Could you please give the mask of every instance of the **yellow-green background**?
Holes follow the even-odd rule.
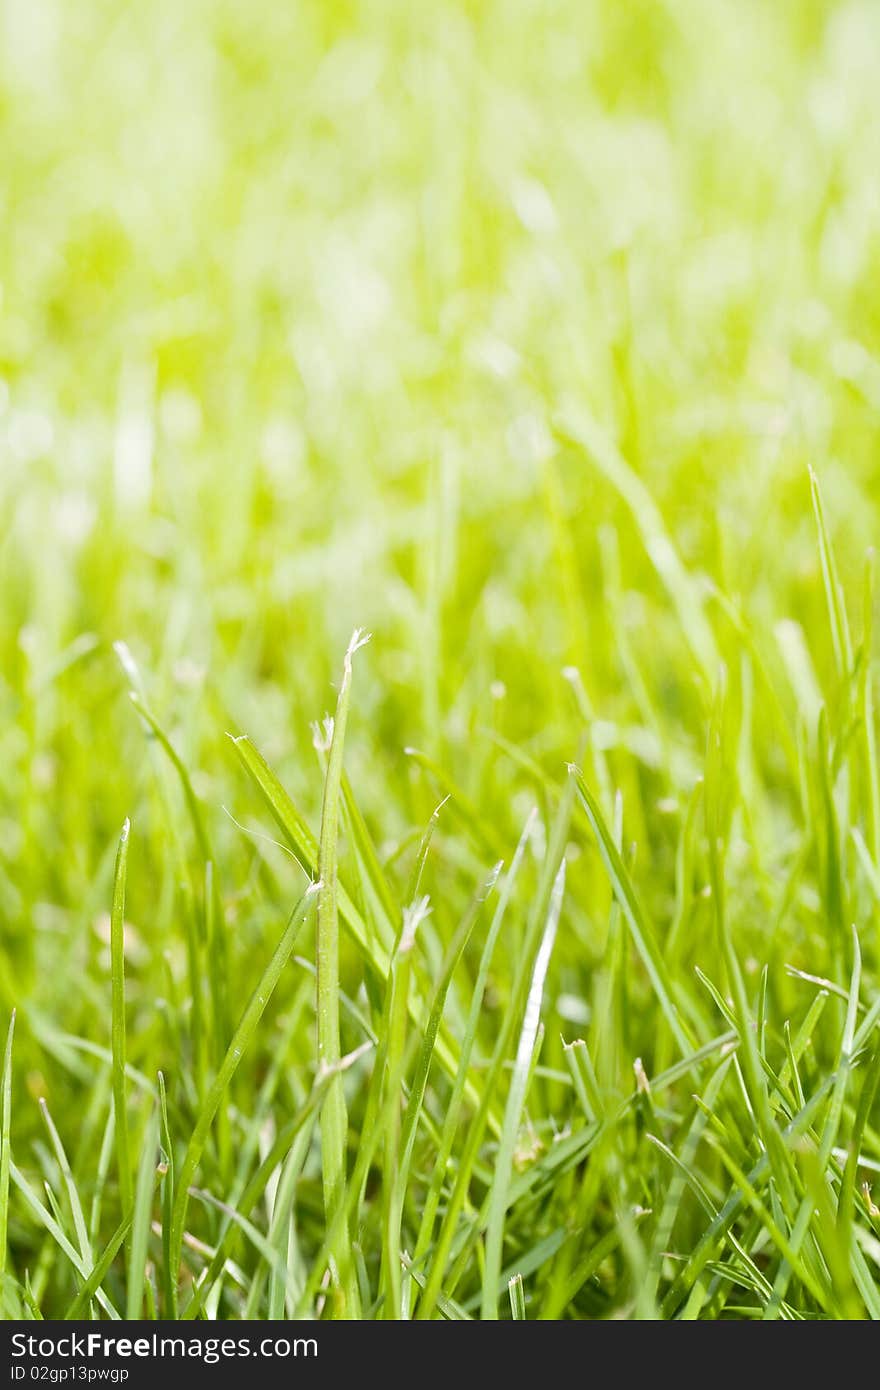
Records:
[[[634,873],[662,935],[676,907],[675,851],[686,803],[702,764],[711,692],[723,664],[736,697],[740,792],[747,810],[731,860],[733,914],[745,954],[830,970],[821,873],[797,769],[797,736],[814,741],[819,702],[840,713],[807,467],[817,470],[856,636],[862,629],[862,561],[876,534],[880,381],[880,7],[862,0],[435,3],[113,3],[4,0],[0,37],[0,1003],[21,1008],[19,1092],[46,1093],[59,1110],[88,1089],[89,1073],[51,1038],[59,1028],[106,1047],[109,977],[104,927],[115,838],[124,815],[134,816],[130,872],[132,1061],[174,1063],[161,1020],[165,955],[185,995],[178,913],[189,836],[130,704],[112,642],[127,641],[150,700],[189,766],[215,836],[242,990],[299,881],[289,860],[243,834],[224,813],[271,832],[230,751],[225,731],[250,733],[314,823],[322,789],[309,725],[333,706],[342,653],[355,624],[374,634],[358,661],[346,765],[374,837],[388,855],[419,831],[443,789],[404,752],[413,745],[438,761],[495,836],[484,843],[453,817],[428,884],[443,937],[498,847],[508,854],[544,774],[561,784],[566,760],[579,756],[603,794],[622,789],[627,842],[638,842]],[[572,844],[565,923],[551,977],[547,1048],[577,1020],[603,962],[609,892],[588,836]],[[681,960],[712,965],[713,947],[699,874]],[[649,1056],[655,1020],[644,988],[625,1037]],[[779,971],[771,987],[796,1012],[802,998]],[[21,1144],[37,1122],[24,1098],[17,1113]],[[788,874],[803,852],[803,876],[786,902]],[[672,545],[683,589],[667,583]]]

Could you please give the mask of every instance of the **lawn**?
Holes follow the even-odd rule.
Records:
[[[880,1229],[870,1187],[880,1169],[880,829],[872,547],[880,520],[879,9],[867,0],[510,0],[499,2],[3,0],[0,18],[0,1309],[2,1318],[840,1319],[880,1317]]]

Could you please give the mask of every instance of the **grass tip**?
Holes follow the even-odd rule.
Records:
[[[493,866],[479,897],[479,902],[485,902],[495,888],[499,877],[504,867],[504,859],[499,859]]]
[[[353,632],[347,649],[346,656],[348,663],[356,651],[367,645],[371,641],[372,634],[360,628],[355,628]]]
[[[403,927],[398,948],[398,955],[405,955],[411,950],[415,942],[416,934],[419,925],[429,916],[431,911],[429,895],[427,894],[403,910]]]
[[[351,678],[352,670],[352,659],[355,653],[367,644],[371,638],[371,634],[366,632],[362,629],[356,628],[353,633],[345,653],[343,675],[343,689],[347,686]]]
[[[322,721],[314,721],[310,724],[313,746],[318,753],[328,753],[331,747],[335,729],[335,722],[333,716],[326,714]]]

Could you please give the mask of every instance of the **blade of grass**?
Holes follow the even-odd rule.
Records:
[[[291,1147],[284,1164],[273,1202],[268,1244],[277,1263],[271,1270],[268,1312],[269,1320],[280,1320],[284,1315],[285,1300],[296,1293],[288,1289],[288,1262],[287,1258],[297,1185],[309,1152],[313,1131],[309,1127],[301,1130]]]
[[[159,1112],[159,1138],[163,1153],[161,1176],[162,1243],[163,1257],[161,1272],[163,1310],[169,1314],[174,1306],[174,1278],[172,1274],[171,1243],[172,1219],[175,1181],[174,1147],[169,1124],[167,1099],[164,1074],[159,1070],[157,1077]]]
[[[132,1215],[130,1211],[122,1220],[111,1237],[88,1277],[84,1282],[76,1296],[64,1314],[64,1320],[80,1320],[93,1297],[100,1299],[99,1290],[111,1267],[119,1251],[128,1237],[132,1226]]]
[[[13,1162],[10,1162],[10,1175],[13,1183],[21,1194],[28,1208],[36,1219],[46,1230],[67,1258],[73,1268],[82,1279],[87,1281],[92,1271],[68,1238],[58,1221],[36,1196],[24,1176]],[[115,1320],[120,1320],[120,1314],[109,1298],[100,1288],[95,1288],[95,1297],[109,1317]]]
[[[809,476],[813,509],[818,533],[821,566],[829,617],[832,645],[838,675],[842,688],[852,669],[853,657],[851,641],[842,591],[826,523],[819,482],[816,472],[810,466]]]
[[[455,1238],[458,1220],[466,1199],[473,1169],[485,1129],[490,1106],[506,1059],[508,1047],[525,1001],[535,956],[546,924],[555,881],[565,852],[573,809],[574,783],[570,776],[557,811],[543,864],[537,892],[533,900],[522,945],[517,957],[509,1004],[499,1031],[479,1108],[466,1136],[453,1189],[434,1250],[432,1265],[417,1310],[417,1316],[422,1320],[430,1317],[441,1289],[448,1257]]]
[[[506,874],[498,902],[483,948],[473,988],[471,1005],[461,1045],[459,1063],[447,1105],[440,1141],[429,1188],[424,1201],[413,1261],[418,1266],[430,1245],[444,1181],[458,1126],[465,1094],[466,1082],[493,956],[504,922],[513,891],[516,885],[537,812],[532,808],[527,818],[509,870]]]
[[[185,1152],[176,1186],[172,1212],[170,1244],[170,1265],[174,1299],[176,1305],[176,1282],[180,1261],[189,1188],[198,1167],[213,1120],[227,1092],[229,1084],[254,1033],[293,949],[294,945],[320,890],[320,884],[312,884],[306,891],[293,913],[239,1021],[219,1070],[206,1096]]]
[[[509,1279],[508,1286],[512,1320],[526,1320],[526,1309],[522,1275],[518,1273]]]
[[[673,1178],[668,1187],[656,1226],[649,1256],[649,1266],[645,1289],[639,1292],[640,1307],[644,1308],[655,1303],[662,1273],[664,1254],[668,1249],[687,1183],[687,1175],[693,1165],[706,1123],[705,1113],[698,1107],[681,1148]],[[704,1092],[704,1103],[710,1109],[714,1106],[726,1079],[730,1066],[730,1058],[725,1058],[716,1069]]]
[[[868,553],[865,568],[863,610],[863,624],[860,709],[863,746],[863,764],[865,819],[868,842],[874,864],[880,864],[880,773],[878,763],[874,705],[874,682],[872,668],[873,638],[873,614],[875,583],[875,559],[873,550]]]
[[[153,1199],[156,1183],[157,1153],[159,1138],[159,1126],[155,1109],[152,1109],[143,1138],[134,1195],[126,1297],[126,1319],[130,1321],[141,1319]]]
[[[247,1218],[263,1194],[274,1173],[284,1161],[301,1131],[312,1123],[336,1070],[344,1071],[351,1067],[373,1044],[367,1042],[341,1060],[338,1068],[326,1072],[317,1078],[306,1102],[294,1117],[282,1127],[268,1152],[238,1198],[236,1209],[241,1217]],[[200,1316],[208,1291],[223,1271],[236,1232],[231,1223],[222,1234],[201,1283],[194,1289],[192,1299],[182,1314],[182,1320],[191,1320]]]
[[[345,734],[350,702],[353,654],[370,639],[356,628],[348,646],[332,729],[324,790],[318,864],[321,887],[318,894],[316,952],[317,974],[317,1054],[320,1067],[334,1067],[341,1057],[339,1021],[338,860],[339,808]],[[328,1089],[321,1115],[322,1175],[326,1224],[330,1224],[339,1208],[345,1184],[346,1160],[347,1114],[342,1078],[337,1075]],[[356,1284],[350,1278],[344,1293],[347,1316],[357,1316],[358,1302]],[[347,1228],[343,1228],[338,1256],[339,1266],[348,1269],[351,1265]]]
[[[243,767],[263,798],[298,861],[311,876],[318,876],[319,849],[317,842],[282,785],[246,735],[229,737]],[[376,922],[381,939],[377,941],[341,880],[337,886],[337,901],[340,920],[362,952],[366,960],[383,979],[387,979],[395,936],[395,925],[383,917]],[[458,1048],[441,1030],[436,1046],[437,1055],[449,1077],[455,1079],[458,1063]],[[466,1082],[467,1099],[475,1106],[479,1104],[479,1093],[469,1077]],[[414,990],[411,1005],[411,1014],[417,1023],[422,1005]],[[493,1111],[489,1122],[496,1133],[501,1127]]]
[[[7,1239],[9,1204],[9,1187],[11,1156],[11,1086],[13,1045],[16,1015],[13,1009],[7,1031],[0,1087],[0,1283],[6,1273],[8,1257]]]
[[[508,1205],[510,1177],[517,1136],[522,1116],[530,1070],[539,1025],[544,986],[562,907],[565,881],[565,861],[563,857],[553,886],[545,929],[536,957],[505,1112],[501,1139],[494,1168],[487,1227],[481,1311],[482,1320],[498,1320],[498,1286],[501,1270],[505,1215]]]
[[[828,1167],[837,1137],[843,1111],[845,1095],[852,1067],[861,979],[861,953],[857,930],[853,929],[853,968],[836,1072],[833,1076],[828,1110],[823,1125],[817,1160],[819,1170],[824,1173]],[[808,1194],[802,1201],[792,1228],[791,1245],[797,1256],[814,1219],[815,1205],[813,1197]],[[785,1297],[793,1270],[792,1262],[787,1259],[781,1266],[774,1283],[773,1296],[765,1312],[765,1320],[774,1320],[778,1315],[780,1303]]]
[[[648,489],[608,436],[580,402],[576,411],[570,406],[555,427],[562,443],[585,453],[615,489],[630,511],[646,551],[674,606],[683,632],[707,687],[711,688],[721,658],[711,626],[706,618],[697,586],[685,567],[669,535],[661,514]]]
[[[861,1142],[874,1102],[880,1080],[880,1044],[877,1044],[867,1065],[859,1096],[855,1119],[848,1138],[846,1163],[842,1179],[838,1205],[837,1220],[844,1248],[849,1249],[853,1238],[852,1233]]]
[[[228,736],[242,765],[261,794],[301,867],[312,877],[318,877],[319,845],[278,779],[246,735]],[[394,939],[394,927],[390,922],[380,921],[381,941],[376,941],[343,885],[339,883],[337,887],[338,912],[342,921],[367,958],[383,977],[388,975],[389,955]]]
[[[400,1320],[402,1316],[402,1286],[400,1256],[400,1234],[402,1207],[402,1194],[399,1187],[400,1173],[400,1136],[401,1132],[400,1097],[405,1062],[409,987],[417,928],[430,911],[428,897],[423,897],[404,912],[403,927],[391,971],[386,1055],[384,1067],[386,1088],[390,1098],[390,1122],[385,1128],[383,1160],[383,1244],[380,1271],[380,1288],[382,1296],[382,1314],[385,1319]]]
[[[45,1099],[41,1097],[40,1104],[41,1114],[49,1134],[52,1146],[61,1174],[73,1222],[73,1226],[82,1259],[87,1266],[91,1267],[93,1260],[90,1238],[80,1198],[64,1145],[50,1114]]]
[[[674,990],[663,958],[643,915],[630,878],[622,858],[609,832],[597,801],[588,788],[581,772],[575,768],[571,768],[578,793],[596,838],[602,859],[636,947],[650,979],[659,1003],[674,1038],[681,1052],[686,1054],[693,1050],[694,1042],[682,1021],[674,997]]]
[[[682,1302],[696,1285],[702,1272],[725,1238],[727,1232],[745,1205],[745,1197],[741,1191],[735,1191],[727,1200],[717,1215],[696,1242],[682,1269],[661,1304],[661,1316],[669,1320],[675,1316]],[[784,1130],[781,1137],[790,1150],[810,1126],[832,1088],[834,1078],[827,1078]],[[759,1183],[766,1181],[770,1173],[770,1165],[766,1152],[746,1174],[750,1186],[757,1191]]]
[[[126,1071],[126,1047],[124,929],[127,865],[131,821],[127,818],[122,827],[115,864],[111,918],[111,1038],[114,1114],[119,1189],[123,1214],[130,1212],[133,1196],[128,1129],[128,1097]]]
[[[505,857],[505,845],[494,829],[438,762],[416,748],[408,746],[403,750],[407,757],[430,773],[443,792],[450,805],[450,810],[470,834],[478,851],[485,854],[493,860]]]

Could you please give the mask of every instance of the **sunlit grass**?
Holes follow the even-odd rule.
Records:
[[[124,4],[0,3],[0,1013],[0,1313],[7,1317],[875,1318],[880,1312],[876,1218],[880,839],[873,630],[880,352],[880,207],[876,195],[880,15],[867,0],[457,4]],[[373,633],[350,675],[352,631]]]

